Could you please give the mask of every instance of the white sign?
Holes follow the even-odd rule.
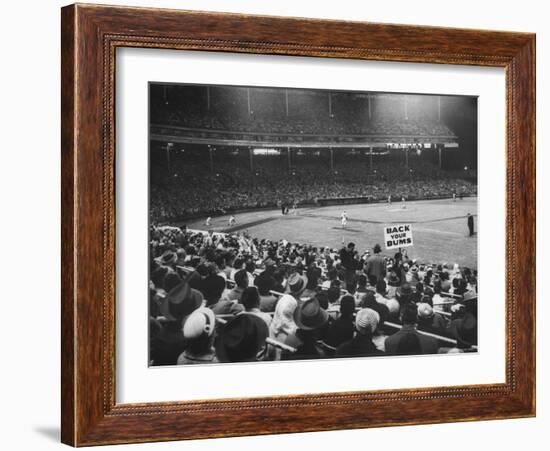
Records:
[[[413,244],[412,228],[411,224],[399,224],[397,225],[392,225],[384,227],[384,240],[386,249],[394,249],[404,247],[412,246]]]

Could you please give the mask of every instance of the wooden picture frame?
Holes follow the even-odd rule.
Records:
[[[62,442],[75,446],[220,437],[524,417],[535,416],[535,34],[521,33],[227,14],[75,4],[62,8],[62,347]],[[506,69],[506,163],[506,321],[506,382],[501,384],[391,390],[200,401],[181,401],[140,404],[117,404],[115,397],[115,171],[115,50],[120,47],[136,47],[337,58],[502,67]]]

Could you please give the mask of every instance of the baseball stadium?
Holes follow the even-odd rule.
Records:
[[[262,87],[171,84],[149,83],[149,176],[151,365],[193,363],[199,353],[218,362],[247,361],[251,356],[230,341],[251,325],[241,325],[236,313],[254,311],[268,326],[262,360],[317,358],[317,350],[325,357],[389,354],[410,354],[477,351],[477,101],[476,97],[401,93],[361,92]],[[175,352],[160,338],[170,317],[191,341],[200,337],[210,344],[187,352],[184,345]],[[277,307],[289,294],[296,302],[290,326],[278,317]],[[423,323],[419,339],[393,340],[392,336],[412,323]],[[180,304],[197,302],[200,296],[205,314],[192,316],[199,304],[182,314]],[[202,330],[212,311],[217,331],[215,338]],[[366,333],[372,340],[354,355],[354,346]],[[336,323],[341,319],[355,324],[345,335]],[[430,333],[437,344],[424,342]]]

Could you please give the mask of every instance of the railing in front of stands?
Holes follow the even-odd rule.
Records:
[[[457,346],[457,340],[451,338],[425,331],[417,329],[419,334],[433,338],[441,342],[454,346]],[[290,346],[275,339],[268,337],[265,342],[277,348],[293,353],[296,353],[296,348]],[[237,316],[233,314],[221,314],[216,316],[216,321],[221,325],[225,325],[227,321]],[[402,325],[388,321],[384,321],[383,326],[399,330],[403,327]],[[336,351],[336,348],[322,341],[318,341],[320,345],[332,351]],[[478,347],[474,345],[470,348],[477,351]],[[274,315],[271,311],[270,315]]]

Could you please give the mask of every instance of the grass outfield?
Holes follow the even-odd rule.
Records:
[[[411,222],[414,242],[414,246],[407,248],[409,256],[428,262],[456,262],[461,265],[477,268],[477,235],[469,238],[466,217],[466,213],[474,214],[474,227],[477,232],[477,198],[466,198],[455,202],[451,199],[407,202],[406,209],[402,209],[400,201],[391,205],[383,204],[365,204],[298,209],[297,214],[281,215],[280,209],[235,214],[236,225],[229,230],[228,225],[229,216],[213,217],[211,229],[215,231],[237,231],[246,230],[251,236],[275,240],[284,239],[292,242],[309,243],[319,246],[341,247],[342,241],[346,243],[353,241],[360,252],[367,248],[372,248],[376,243],[380,243],[385,254],[393,255],[396,250],[385,250],[383,230],[385,225]],[[186,224],[191,228],[205,229],[204,219],[191,221]],[[348,223],[345,231],[340,225],[340,215],[345,208],[348,215]]]

